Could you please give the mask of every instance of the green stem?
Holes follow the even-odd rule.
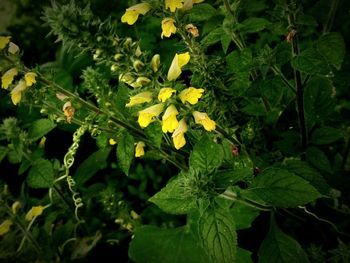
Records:
[[[271,67],[272,71],[277,75],[280,76],[284,84],[295,94],[296,94],[296,90],[295,88],[289,81],[281,71],[276,65],[275,65]]]
[[[331,7],[330,7],[326,23],[325,24],[323,30],[323,34],[327,34],[332,28],[334,20],[339,3],[339,0],[332,0],[331,3]]]
[[[235,193],[227,190],[225,192],[220,195],[220,197],[233,201],[236,201],[244,204],[251,207],[255,208],[259,210],[266,211],[270,211],[274,208],[273,207],[264,205],[248,199],[239,196]]]

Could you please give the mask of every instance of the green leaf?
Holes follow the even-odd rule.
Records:
[[[7,154],[9,150],[7,147],[1,146],[0,147],[0,164],[1,162]]]
[[[303,51],[297,56],[292,59],[292,64],[293,68],[305,73],[310,74],[325,75],[330,74],[331,70],[331,69],[326,60],[315,48],[311,47]]]
[[[172,178],[170,182],[159,192],[149,199],[149,201],[155,204],[164,211],[170,214],[188,214],[191,210],[195,208],[196,204],[196,198],[189,193],[191,192],[186,191],[185,184],[186,179],[185,175],[180,174],[174,178]]]
[[[343,136],[342,132],[338,129],[331,127],[323,127],[317,129],[312,133],[310,142],[314,144],[320,145],[329,144],[334,142],[338,140],[343,138]]]
[[[212,5],[205,3],[202,4],[194,5],[192,9],[191,8],[189,16],[190,20],[191,21],[198,22],[207,20],[211,18],[213,16],[217,14],[217,11]]]
[[[250,251],[243,249],[239,247],[237,247],[236,259],[235,263],[253,263],[252,258],[251,260],[251,255],[252,253]]]
[[[286,170],[277,168],[270,168],[265,170],[256,177],[253,182],[249,190],[266,202],[274,206],[283,207],[294,207],[308,203],[315,200],[321,196],[319,192],[307,181],[291,173]]]
[[[305,112],[309,129],[311,129],[313,125],[324,120],[328,119],[329,115],[334,111],[335,104],[332,95],[333,84],[329,79],[321,77],[312,77],[308,82],[305,88],[304,96]]]
[[[49,188],[53,186],[54,177],[54,173],[53,168],[51,162],[45,159],[41,158],[38,158],[33,164],[26,179],[29,187],[34,188]]]
[[[223,149],[218,144],[214,143],[210,137],[205,134],[198,143],[196,143],[190,156],[190,167],[198,171],[209,173],[220,166],[224,156]]]
[[[310,166],[305,162],[297,160],[288,160],[284,165],[287,170],[301,177],[307,181],[312,185],[322,194],[328,194],[330,190],[330,188],[326,181],[315,169]]]
[[[252,101],[254,102],[250,103],[242,108],[241,110],[245,113],[249,115],[256,116],[265,116],[266,114],[266,110],[262,102]]]
[[[119,82],[117,94],[115,99],[114,102],[115,103],[114,106],[116,110],[117,115],[124,118],[127,117],[125,106],[127,104],[128,100],[129,89],[127,88],[125,84]]]
[[[107,167],[107,159],[110,153],[111,149],[111,147],[108,147],[101,149],[93,153],[79,165],[75,174],[74,177],[75,180],[77,185],[82,185],[92,177],[98,171]]]
[[[245,180],[251,180],[253,175],[253,171],[251,168],[243,167],[245,168],[241,168],[232,170],[225,170],[216,172],[213,177],[216,187],[221,188],[227,188],[227,186],[235,184],[240,181]]]
[[[121,137],[117,146],[117,153],[118,163],[123,172],[127,175],[128,175],[131,163],[132,163],[134,156],[134,138],[129,133],[125,132],[124,132]]]
[[[306,151],[306,157],[307,161],[315,167],[322,171],[329,172],[333,171],[332,170],[331,165],[328,158],[327,157],[324,153],[324,152],[319,149],[315,147],[308,147]]]
[[[33,140],[36,140],[42,137],[56,127],[56,126],[51,120],[47,119],[39,119],[31,124],[28,131],[28,137]]]
[[[240,29],[242,33],[255,33],[261,31],[267,27],[270,23],[269,21],[263,18],[251,17],[249,17],[249,18],[243,21]]]
[[[297,241],[292,238],[281,231],[273,220],[271,220],[271,224],[269,232],[259,248],[258,255],[259,259],[259,263],[281,263],[279,262],[288,263],[292,263],[296,262],[301,263],[308,263],[309,261],[306,254],[301,247]]]
[[[206,252],[198,245],[198,242],[187,229],[183,227],[172,229],[162,229],[152,226],[142,226],[144,227],[137,228],[129,247],[129,256],[135,263],[178,263],[182,262],[191,263],[198,263],[207,262]]]
[[[219,207],[215,209],[208,207],[199,218],[198,227],[198,231],[201,241],[203,247],[207,252],[211,258],[211,262],[230,263],[235,262],[237,240],[235,228],[235,224],[231,214],[226,210]]]
[[[253,65],[252,53],[250,49],[247,48],[242,51],[238,51],[236,50],[227,55],[226,60],[228,67],[229,72],[237,73],[250,71]]]
[[[251,227],[251,224],[259,214],[259,210],[243,204],[241,203],[235,202],[233,206],[230,210],[235,222],[237,230],[249,228]]]
[[[320,37],[316,44],[317,51],[327,60],[328,64],[330,64],[336,68],[338,70],[340,70],[345,54],[345,44],[342,36],[338,32],[334,33],[329,33]]]
[[[210,46],[220,41],[221,38],[223,34],[225,34],[222,28],[220,27],[218,28],[217,28],[212,31],[201,40],[201,44],[203,44],[205,46]]]
[[[160,148],[162,142],[162,138],[163,134],[162,129],[160,122],[154,122],[152,123],[144,129],[144,131],[146,135],[157,148]]]
[[[229,46],[231,42],[231,37],[228,35],[224,33],[224,34],[221,35],[220,39],[224,53],[226,54]]]

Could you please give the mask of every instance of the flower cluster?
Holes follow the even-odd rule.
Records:
[[[27,72],[17,83],[11,91],[11,99],[14,105],[17,105],[21,101],[22,95],[29,87],[36,83],[37,74],[33,72]],[[14,81],[15,77],[19,74],[18,68],[14,67],[9,69],[2,75],[1,80],[1,87],[7,90],[11,85]],[[17,45],[10,41],[11,37],[7,36],[0,36],[0,51],[3,50],[7,46],[9,46],[7,50],[9,54],[15,55],[15,54],[19,53],[19,48]]]
[[[147,3],[141,3],[130,7],[126,9],[125,14],[122,16],[121,21],[130,25],[135,24],[140,14],[144,15],[152,9],[151,5]],[[175,13],[177,9],[178,10],[186,11],[192,8],[194,4],[200,3],[205,0],[164,0],[164,6],[165,10],[170,10],[171,13]],[[176,33],[177,29],[175,25],[176,21],[170,17],[165,17],[161,23],[162,32],[161,34],[161,38],[166,37],[170,37],[171,35]],[[194,37],[198,37],[198,29],[194,25],[190,24],[185,27],[187,32],[190,32]]]
[[[216,126],[215,121],[211,120],[207,114],[207,113],[196,111],[191,112],[189,105],[194,105],[198,103],[205,90],[201,88],[187,87],[179,92],[172,87],[163,87],[158,90],[156,89],[153,91],[147,90],[130,97],[129,102],[124,106],[129,107],[155,102],[153,105],[138,111],[138,122],[141,128],[145,128],[157,119],[162,113],[161,120],[162,129],[163,133],[172,133],[173,143],[176,149],[182,148],[186,143],[185,134],[188,129],[187,122],[189,121],[187,117],[189,112],[193,115],[194,122],[203,126],[205,130],[210,131],[215,130]],[[184,52],[186,53],[175,54],[168,71],[167,78],[168,81],[174,81],[181,75],[182,69],[190,60],[190,56],[189,52]],[[142,142],[138,142],[135,151],[135,156],[139,157],[143,155],[145,144]],[[157,60],[159,62],[159,56]]]

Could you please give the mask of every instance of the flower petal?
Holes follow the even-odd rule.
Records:
[[[199,111],[194,111],[193,114],[194,120],[195,118],[195,123],[201,124],[204,128],[205,130],[210,131],[215,130],[216,126],[216,125],[215,121],[211,120],[208,116],[207,113],[197,112]]]
[[[182,103],[184,103],[188,102],[193,105],[197,103],[198,103],[199,97],[200,99],[204,91],[204,89],[199,88],[199,89],[192,87],[190,87],[180,92],[179,97]]]
[[[18,70],[15,68],[13,68],[5,72],[1,79],[2,83],[2,88],[7,89],[8,89],[9,85],[12,84],[14,77],[18,74]]]

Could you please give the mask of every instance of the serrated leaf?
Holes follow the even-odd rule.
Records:
[[[195,196],[190,195],[190,194],[186,189],[184,184],[186,179],[184,175],[180,174],[174,178],[159,192],[149,199],[149,201],[155,204],[164,211],[170,214],[185,214],[189,213],[193,209],[194,209],[196,204],[196,200]]]
[[[211,260],[210,262],[217,263],[230,263],[235,262],[237,240],[234,220],[231,215],[228,211],[219,207],[215,208],[208,207],[199,218],[198,227],[198,231],[202,245],[209,255]]]
[[[252,53],[250,49],[245,49],[242,51],[238,51],[236,50],[227,55],[226,60],[228,67],[229,72],[238,73],[242,72],[247,73],[252,67],[253,60],[252,59]]]
[[[163,134],[162,129],[160,122],[154,122],[152,123],[144,129],[144,131],[146,135],[157,148],[160,148],[162,142],[162,138]]]
[[[198,245],[198,242],[187,229],[183,227],[172,229],[162,229],[152,226],[142,226],[144,227],[137,228],[129,247],[129,257],[137,263],[178,263],[182,262],[191,263],[199,263],[206,262],[207,260],[206,252]]]
[[[82,185],[87,181],[100,170],[106,168],[107,166],[107,159],[111,150],[111,147],[107,147],[102,149],[101,149],[93,153],[81,163],[77,169],[75,174],[74,177],[75,180],[77,185]]]
[[[308,181],[312,185],[322,194],[328,194],[330,190],[330,188],[326,181],[315,169],[310,166],[305,162],[297,160],[290,160],[285,163],[285,165],[286,169],[291,172],[299,176]]]
[[[117,146],[117,153],[118,163],[123,172],[127,175],[128,175],[131,163],[132,163],[134,156],[134,140],[133,136],[126,132],[124,132],[121,137]]]
[[[190,21],[204,21],[209,19],[213,16],[217,14],[217,11],[212,5],[205,3],[202,4],[194,5],[192,9],[190,11],[189,18],[190,16]]]
[[[316,43],[316,47],[318,52],[326,59],[328,63],[335,67],[339,71],[345,55],[345,44],[342,36],[337,32],[333,32],[324,35],[320,37],[320,38]]]
[[[224,156],[222,147],[212,141],[208,135],[204,135],[198,143],[196,143],[190,156],[189,160],[191,168],[200,172],[209,173],[220,166]]]
[[[119,117],[127,117],[126,114],[125,106],[127,103],[129,96],[128,97],[129,90],[124,83],[119,83],[118,88],[117,94],[115,99],[114,102],[115,103],[114,106],[116,110],[115,112],[116,112]]]
[[[251,168],[243,167],[245,168],[241,168],[232,170],[225,170],[216,172],[213,177],[213,180],[217,188],[227,188],[227,186],[235,184],[240,181],[245,180],[251,180],[253,175],[253,171]]]
[[[241,27],[240,29],[242,33],[255,33],[260,31],[266,28],[270,23],[269,21],[263,18],[253,17],[249,17],[241,23]]]
[[[301,247],[299,243],[292,238],[281,231],[273,220],[271,220],[271,224],[269,232],[259,248],[258,255],[259,259],[259,263],[281,263],[279,262],[288,263],[292,263],[296,262],[303,263],[308,263],[309,261],[306,254]]]
[[[321,56],[321,54],[313,47],[312,47],[303,51],[297,56],[292,59],[292,64],[293,68],[305,73],[310,74],[325,75],[330,74],[331,70],[331,69],[327,62],[325,58]]]
[[[51,162],[45,159],[41,158],[40,158],[35,161],[30,170],[27,178],[26,179],[29,187],[34,188],[49,188],[53,186],[54,177],[54,173],[53,168]]]
[[[274,206],[283,207],[294,207],[308,203],[320,197],[321,197],[320,193],[307,181],[291,173],[286,170],[277,168],[270,168],[265,170],[256,177],[253,182],[249,190],[266,202]]]
[[[201,40],[201,44],[205,46],[210,46],[220,41],[221,36],[224,34],[225,34],[222,28],[220,27],[218,28],[217,28],[212,31]]]
[[[311,143],[319,145],[329,144],[334,142],[338,140],[343,138],[343,136],[342,132],[338,129],[331,127],[322,127],[317,129],[312,133],[310,141]]]
[[[251,224],[259,214],[259,210],[256,209],[246,205],[236,202],[230,210],[235,222],[237,230],[244,229],[251,227]]]
[[[324,152],[319,149],[315,147],[308,147],[306,151],[306,157],[307,161],[315,167],[322,171],[329,172],[332,170],[330,162],[326,155],[325,156]]]
[[[33,140],[36,140],[42,137],[56,127],[56,126],[51,120],[47,119],[39,119],[31,124],[28,131],[28,137]]]
[[[250,251],[240,248],[241,247],[237,247],[236,259],[235,263],[253,263],[252,259],[251,258],[252,251],[251,253]]]

